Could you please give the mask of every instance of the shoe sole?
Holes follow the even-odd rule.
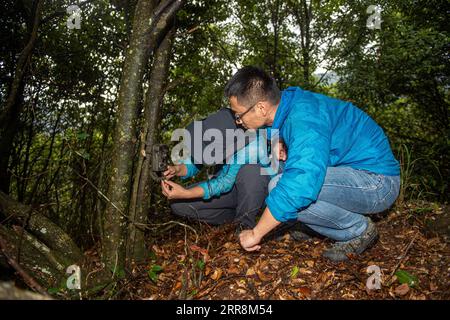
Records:
[[[379,239],[379,234],[374,225],[375,231],[375,235],[369,240],[367,245],[363,248],[359,249],[355,251],[355,254],[360,255],[371,248],[376,244]],[[351,254],[346,254],[344,258],[343,256],[342,259],[334,259],[323,254],[321,255],[324,257],[329,260],[333,262],[339,262],[348,261],[349,259],[348,255],[352,254],[350,253]]]

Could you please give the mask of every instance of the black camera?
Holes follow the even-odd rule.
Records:
[[[163,179],[163,172],[167,170],[167,166],[170,164],[169,148],[167,145],[163,144],[155,144],[152,149],[152,169],[153,175],[152,175],[154,179],[159,181]]]

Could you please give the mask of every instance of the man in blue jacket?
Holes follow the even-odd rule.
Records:
[[[248,129],[255,129],[267,126],[277,129],[288,150],[288,155],[282,177],[266,199],[266,209],[255,228],[240,233],[240,244],[248,251],[260,250],[261,238],[283,222],[298,220],[319,234],[335,240],[334,244],[324,252],[324,256],[334,261],[342,261],[348,259],[348,254],[360,254],[375,243],[379,236],[374,223],[365,215],[384,211],[394,203],[399,194],[400,176],[399,162],[394,158],[387,138],[382,129],[365,113],[350,103],[307,91],[297,87],[291,87],[281,93],[274,80],[261,69],[254,67],[243,67],[231,78],[225,89],[225,94],[228,98],[237,123]]]

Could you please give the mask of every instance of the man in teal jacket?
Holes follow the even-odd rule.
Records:
[[[176,176],[185,180],[199,174],[199,168],[206,163],[201,155],[194,158],[195,152],[190,152],[192,156],[185,159],[181,163],[170,166],[164,174],[165,180],[161,182],[162,192],[171,202],[171,209],[174,214],[191,219],[200,221],[215,225],[221,225],[227,223],[238,223],[238,230],[255,227],[257,215],[264,206],[264,201],[267,196],[267,188],[269,181],[269,175],[260,175],[261,165],[268,162],[267,147],[267,141],[257,133],[257,139],[244,146],[233,143],[227,145],[226,135],[214,142],[224,148],[223,154],[225,155],[227,147],[234,145],[232,149],[239,151],[226,160],[216,163],[217,172],[207,180],[190,186],[186,188],[170,180]],[[196,136],[193,123],[187,127],[192,142],[202,138],[207,131],[212,129],[224,132],[229,129],[234,132],[237,128],[233,114],[230,109],[224,108],[202,120],[201,125],[202,131]],[[270,175],[271,171],[266,167],[266,172]],[[206,148],[207,144],[200,146]],[[190,146],[191,150],[196,147]]]
[[[349,254],[359,254],[374,244],[379,236],[373,222],[365,215],[384,211],[394,203],[399,193],[400,177],[399,163],[393,156],[388,140],[383,131],[367,114],[350,103],[307,91],[297,87],[291,87],[281,93],[274,80],[261,69],[254,67],[244,67],[233,76],[225,88],[225,94],[228,98],[237,123],[248,129],[255,129],[268,126],[278,130],[287,147],[288,155],[283,174],[277,185],[266,198],[266,208],[256,227],[240,234],[241,245],[248,251],[259,250],[262,237],[283,222],[298,220],[318,233],[335,240],[335,244],[324,252],[324,256],[334,261],[342,261],[347,259]]]

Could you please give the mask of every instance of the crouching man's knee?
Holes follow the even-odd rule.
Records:
[[[236,180],[236,185],[239,190],[244,191],[246,190],[255,192],[259,190],[266,192],[269,181],[269,176],[262,174],[261,166],[257,164],[249,164],[241,167],[238,173]]]
[[[172,202],[170,205],[173,214],[183,217],[192,217],[193,215],[192,208],[188,203],[184,202]]]

